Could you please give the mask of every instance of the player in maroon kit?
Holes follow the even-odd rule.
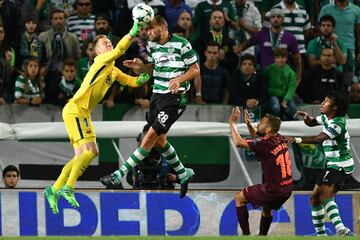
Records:
[[[289,156],[288,147],[284,139],[278,132],[280,128],[281,121],[278,117],[268,114],[261,119],[256,130],[252,127],[250,120],[249,114],[245,109],[245,121],[252,139],[247,140],[241,137],[236,126],[236,122],[239,118],[241,113],[239,107],[235,107],[229,119],[232,138],[237,147],[247,148],[253,151],[261,164],[263,172],[263,183],[247,187],[237,192],[235,197],[237,217],[244,236],[245,235],[250,235],[249,223],[248,221],[249,215],[246,204],[250,203],[255,207],[262,207],[262,211],[259,235],[267,235],[269,229],[272,221],[272,209],[278,210],[287,200],[291,195],[293,186],[291,166],[291,160]]]

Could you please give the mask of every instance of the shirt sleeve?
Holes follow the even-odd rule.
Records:
[[[335,138],[341,134],[341,126],[340,126],[335,123],[332,123],[328,125],[327,128],[324,129],[323,132],[324,133],[332,139]]]
[[[264,144],[265,140],[261,138],[256,138],[254,139],[248,139],[246,140],[251,150],[252,151],[256,153],[265,152],[266,150],[266,148],[264,148]]]
[[[324,123],[323,116],[321,115],[319,116],[317,116],[316,119],[317,123],[321,125],[325,124]]]
[[[129,40],[127,36],[124,36],[118,43],[114,49],[112,51],[98,55],[95,59],[95,61],[103,63],[114,61],[122,55],[124,54],[131,44],[132,42],[133,41]]]
[[[115,78],[114,79],[120,83],[120,84],[125,85],[132,87],[138,87],[138,84],[137,86],[136,81],[137,77],[135,77],[128,75],[124,73],[119,69],[115,67],[114,68],[112,73],[114,77],[115,74]]]
[[[183,45],[180,51],[181,51],[181,55],[184,62],[187,66],[190,66],[197,62],[198,62],[197,56],[190,43],[189,42],[185,42],[187,43]]]

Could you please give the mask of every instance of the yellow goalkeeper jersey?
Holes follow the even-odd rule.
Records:
[[[76,104],[80,111],[79,114],[84,115],[84,114],[89,115],[90,113],[102,99],[115,80],[124,85],[128,85],[132,87],[137,87],[136,81],[137,77],[133,77],[126,74],[121,71],[121,70],[114,66],[115,60],[122,55],[123,55],[130,45],[131,42],[125,35],[113,50],[109,52],[98,55],[95,59],[84,79],[80,87],[73,97],[70,101]]]

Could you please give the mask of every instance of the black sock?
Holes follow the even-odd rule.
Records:
[[[272,216],[261,216],[260,225],[260,230],[259,235],[267,235],[268,233],[268,231],[272,222]]]
[[[249,214],[246,205],[245,206],[237,207],[236,206],[236,211],[239,224],[242,230],[243,235],[250,235],[249,222],[248,223]]]

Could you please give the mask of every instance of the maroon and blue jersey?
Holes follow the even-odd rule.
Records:
[[[275,187],[280,186],[292,186],[292,181],[291,160],[289,154],[287,145],[284,138],[280,134],[276,134],[267,138],[259,138],[246,140],[251,150],[255,153],[257,160],[261,163],[263,172],[263,183],[268,184]]]

